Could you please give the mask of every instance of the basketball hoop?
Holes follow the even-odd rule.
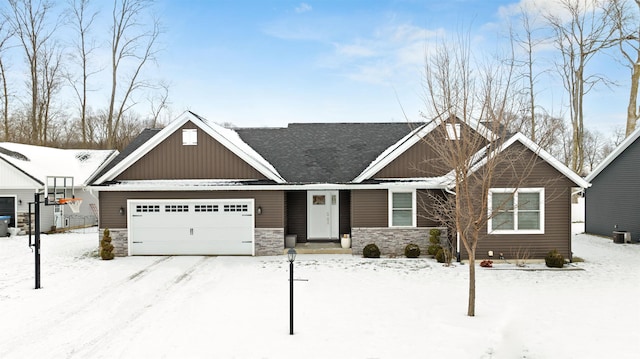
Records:
[[[62,198],[57,201],[62,205],[66,204],[70,207],[73,213],[79,213],[81,204],[83,200],[80,198]]]

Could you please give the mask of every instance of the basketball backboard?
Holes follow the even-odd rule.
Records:
[[[49,205],[58,204],[64,204],[59,201],[62,199],[66,199],[75,198],[74,193],[74,178],[71,176],[47,176],[44,191],[45,204]]]

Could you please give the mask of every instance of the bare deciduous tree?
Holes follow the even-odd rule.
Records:
[[[80,71],[67,72],[66,77],[74,91],[78,101],[79,109],[80,130],[82,135],[82,142],[85,147],[88,143],[87,122],[89,78],[100,71],[91,69],[90,58],[96,49],[96,44],[90,39],[92,27],[99,11],[91,10],[91,0],[69,0],[69,5],[72,16],[71,24],[78,38],[74,42],[74,50],[71,54],[72,59],[80,69]]]
[[[157,19],[151,20],[151,25],[144,25],[143,20],[150,15],[145,12],[152,10],[153,0],[114,0],[114,5],[112,13],[112,23],[110,44],[111,48],[111,91],[108,108],[107,119],[107,148],[113,148],[117,146],[119,129],[124,115],[136,103],[132,97],[137,90],[149,85],[142,80],[141,72],[146,65],[155,59],[156,51],[156,43],[160,34],[160,25]]]
[[[148,125],[152,128],[157,128],[160,123],[159,119],[162,111],[166,110],[168,106],[169,94],[169,85],[167,82],[161,81],[158,86],[160,91],[152,94],[148,99],[150,106],[150,111],[151,117]]]
[[[569,109],[572,126],[572,141],[571,168],[578,173],[583,172],[584,160],[584,120],[583,107],[585,95],[598,83],[602,82],[607,83],[607,79],[603,76],[598,74],[587,74],[587,67],[592,59],[604,49],[614,46],[615,28],[612,23],[610,14],[611,8],[609,2],[597,0],[560,0],[562,11],[544,14],[546,19],[554,34],[554,42],[562,57],[557,68],[569,97],[570,104]]]
[[[45,50],[39,66],[40,66],[40,87],[38,91],[39,96],[38,109],[38,117],[42,120],[38,121],[38,131],[41,135],[41,140],[44,145],[48,144],[48,131],[54,118],[53,98],[58,94],[62,86],[61,68],[62,64],[62,51],[56,46],[50,50],[45,46]]]
[[[476,252],[479,241],[487,235],[487,222],[500,211],[500,205],[507,206],[506,201],[488,211],[490,189],[497,185],[505,186],[505,179],[509,179],[508,187],[517,188],[528,178],[535,164],[537,156],[525,156],[518,146],[503,148],[513,116],[521,107],[520,90],[514,86],[514,65],[513,58],[497,61],[475,62],[468,42],[462,39],[455,46],[453,41],[440,44],[434,52],[427,55],[425,70],[425,88],[426,116],[428,121],[434,121],[440,134],[434,137],[443,139],[427,141],[436,159],[427,166],[441,166],[451,180],[451,186],[444,196],[440,194],[430,196],[432,204],[427,211],[434,221],[451,225],[454,229],[469,258],[469,291],[467,315],[474,316],[476,295],[475,266]],[[483,119],[482,124],[475,119]]]
[[[48,57],[57,56],[55,45],[47,46],[55,41],[53,37],[59,25],[57,18],[53,23],[49,23],[52,15],[53,4],[46,0],[9,0],[10,12],[5,15],[5,19],[11,26],[22,46],[29,68],[30,81],[29,86],[31,101],[29,118],[31,125],[31,140],[37,144],[44,144],[45,134],[41,131],[46,128],[45,123],[48,119],[40,117],[45,114],[40,105],[42,98],[39,92],[42,84],[43,69],[48,69],[48,65],[43,66],[41,62]]]
[[[9,92],[6,73],[6,65],[4,59],[4,53],[8,46],[8,41],[14,35],[6,22],[0,23],[0,82],[2,85],[2,91],[0,94],[0,98],[2,101],[3,134],[4,141],[9,141],[10,137],[9,112]]]
[[[529,131],[528,137],[534,142],[543,136],[537,136],[536,120],[538,119],[536,96],[536,85],[541,74],[535,71],[536,59],[534,53],[537,47],[543,43],[544,39],[535,34],[540,30],[535,27],[536,20],[533,14],[522,9],[520,10],[520,18],[522,29],[522,36],[515,33],[512,34],[512,38],[522,51],[524,51],[525,56],[524,60],[519,61],[524,69],[522,72],[526,85],[525,90],[528,96],[528,111],[529,123],[528,127]]]
[[[615,26],[618,32],[618,44],[624,63],[631,69],[630,78],[629,100],[627,108],[626,131],[626,137],[635,130],[637,122],[640,117],[640,110],[638,107],[638,99],[640,75],[640,24],[640,0],[635,0],[635,8],[631,10],[630,0],[611,0],[613,7],[612,15]]]

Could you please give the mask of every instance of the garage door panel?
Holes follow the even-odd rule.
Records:
[[[136,255],[253,255],[253,241],[248,241],[228,240],[206,241],[187,239],[180,240],[180,245],[177,247],[175,239],[161,239],[150,242],[132,244],[132,253]]]
[[[129,200],[130,255],[254,255],[254,221],[253,214],[254,204],[252,199],[232,200]]]

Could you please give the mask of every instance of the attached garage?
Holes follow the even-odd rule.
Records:
[[[254,199],[243,199],[161,200],[127,200],[129,251],[129,255],[255,255],[254,230],[255,226],[254,215]]]
[[[16,196],[0,196],[0,216],[11,216],[9,227],[16,227]]]

